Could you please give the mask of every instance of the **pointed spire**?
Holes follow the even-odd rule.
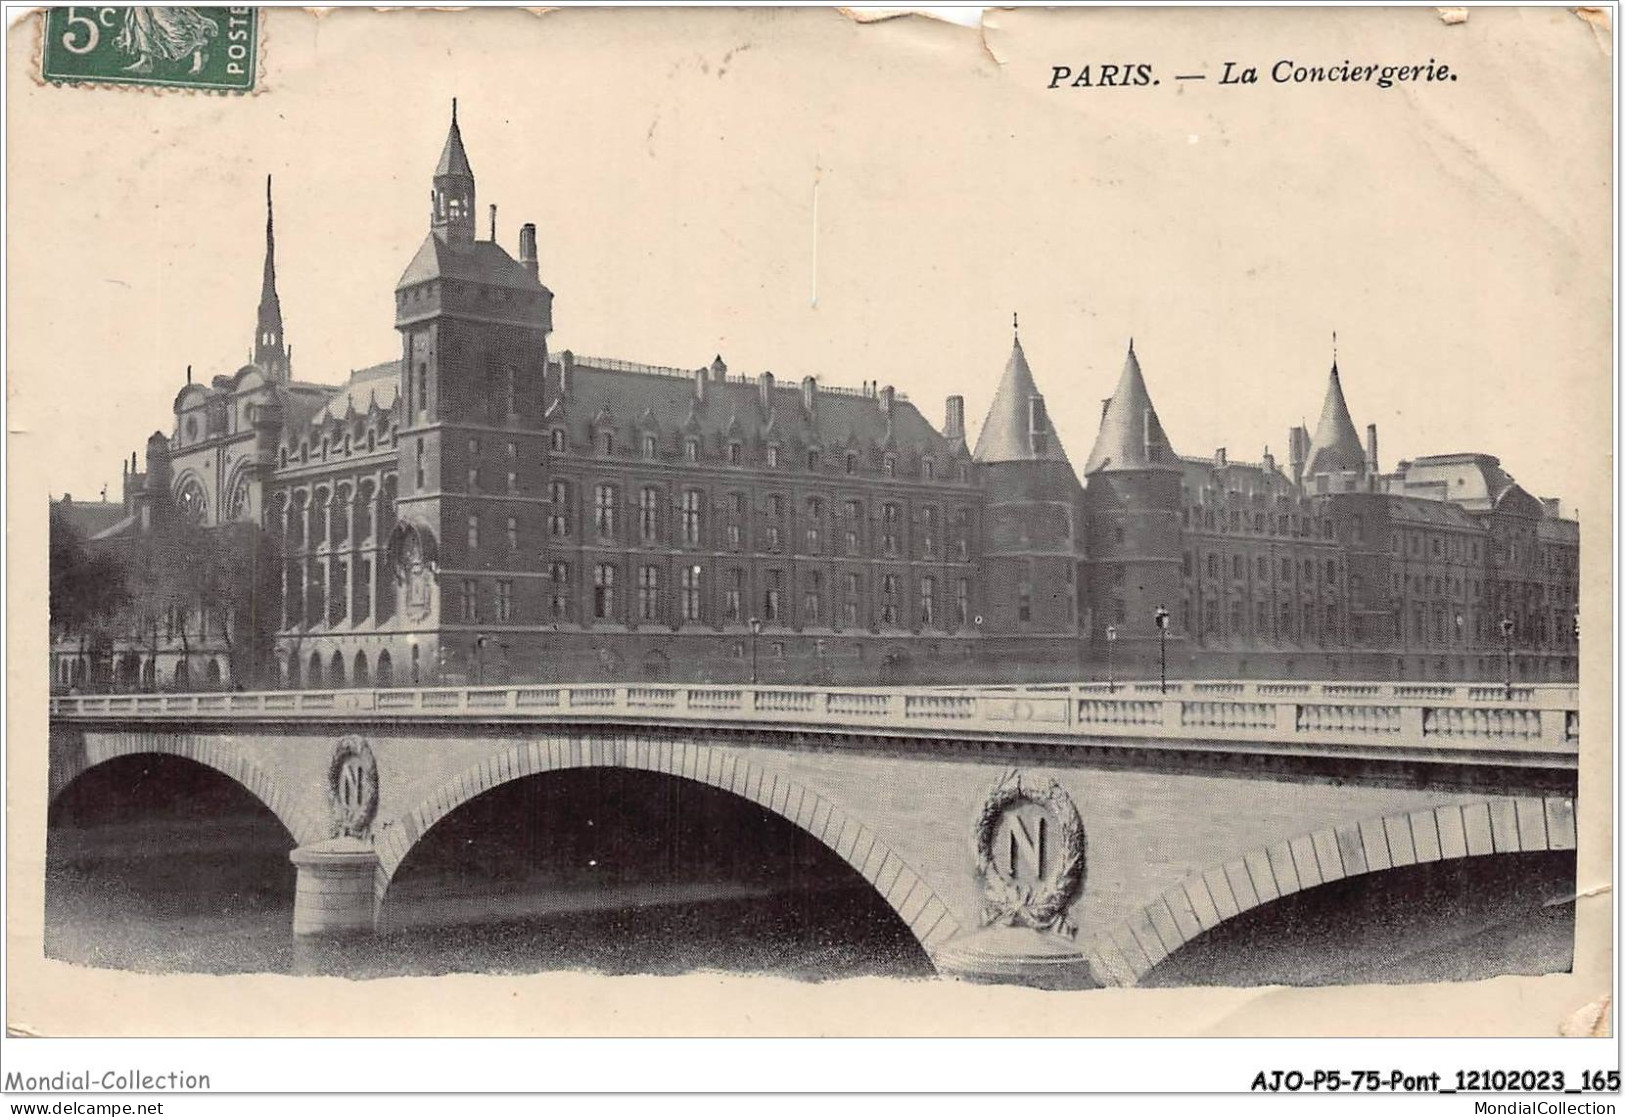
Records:
[[[1341,385],[1336,358],[1334,333],[1334,350],[1328,385],[1321,415],[1310,444],[1304,476],[1311,477],[1318,473],[1332,473],[1348,471],[1362,472],[1365,467],[1366,455],[1348,408]]]
[[[1005,371],[983,423],[973,457],[983,463],[1048,460],[1067,462],[1066,454],[1049,423],[1043,396],[1039,393],[1018,335],[1013,337],[1012,349]],[[1019,323],[1013,319],[1013,329]]]
[[[1099,433],[1085,469],[1086,476],[1097,472],[1178,468],[1178,459],[1169,443],[1150,398],[1131,338],[1123,371],[1116,389],[1104,408]]]
[[[271,176],[267,174],[266,191],[267,220],[266,225],[266,243],[262,282],[262,291],[258,311],[255,340],[251,353],[251,362],[259,367],[273,380],[288,379],[290,363],[288,350],[285,346],[284,327],[276,285],[274,223]]]
[[[463,143],[458,122],[456,98],[453,98],[450,128],[435,173],[435,177],[453,176],[474,177]]]

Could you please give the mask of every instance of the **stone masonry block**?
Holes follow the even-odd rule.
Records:
[[[1288,844],[1283,842],[1270,846],[1266,852],[1270,869],[1281,895],[1288,895],[1299,891],[1301,886]]]
[[[1545,800],[1545,809],[1549,848],[1556,850],[1568,850],[1576,848],[1576,830],[1573,800],[1553,797]]]
[[[1549,843],[1546,831],[1544,804],[1542,800],[1537,798],[1524,797],[1515,800],[1516,818],[1521,846],[1524,851],[1537,851],[1549,849]]]
[[[1359,823],[1364,857],[1370,871],[1382,871],[1392,867],[1392,860],[1387,841],[1386,830],[1380,819],[1363,820]]]
[[[1203,929],[1193,910],[1184,888],[1176,886],[1165,891],[1162,895],[1165,903],[1173,917],[1176,924],[1185,942],[1195,938]]]
[[[1233,861],[1225,864],[1224,872],[1239,912],[1248,910],[1259,905],[1260,898],[1254,886],[1251,873],[1245,861]]]
[[[1489,808],[1487,804],[1481,802],[1462,806],[1462,817],[1466,840],[1467,854],[1472,855],[1485,855],[1494,852]]]
[[[1305,835],[1293,839],[1288,843],[1301,888],[1307,889],[1324,883],[1311,836]]]
[[[1514,801],[1509,799],[1496,799],[1489,803],[1492,843],[1496,852],[1517,852],[1521,850],[1521,837],[1518,830],[1516,805]]]
[[[1383,825],[1394,867],[1414,865],[1417,859],[1408,816],[1398,815],[1384,818]]]
[[[1235,898],[1223,866],[1207,869],[1203,874],[1203,878],[1217,911],[1220,921],[1231,919],[1239,913],[1240,907]]]
[[[1335,831],[1345,878],[1363,874],[1370,870],[1365,857],[1363,838],[1357,825],[1338,826]]]
[[[1418,863],[1426,863],[1438,861],[1441,857],[1441,848],[1435,811],[1419,811],[1411,813],[1408,817],[1413,846]]]
[[[1245,855],[1244,862],[1249,871],[1251,880],[1260,903],[1266,903],[1276,900],[1282,893],[1280,887],[1275,878],[1267,853],[1262,850],[1255,850]]]
[[[1327,883],[1345,878],[1345,874],[1336,834],[1331,829],[1322,829],[1311,835],[1311,840],[1323,883]]]
[[[1468,851],[1463,813],[1460,807],[1452,804],[1439,807],[1434,810],[1435,822],[1439,833],[1440,853],[1441,859],[1452,859],[1465,857]]]
[[[1194,877],[1184,881],[1183,890],[1190,908],[1202,930],[1206,930],[1218,925],[1221,920],[1216,904],[1203,877]]]

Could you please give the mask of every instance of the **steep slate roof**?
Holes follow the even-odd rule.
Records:
[[[889,419],[876,397],[820,386],[811,417],[804,409],[800,384],[775,384],[770,395],[772,409],[764,408],[759,382],[736,379],[706,382],[704,402],[697,398],[693,378],[593,367],[591,358],[576,358],[569,395],[561,399],[550,389],[549,423],[558,424],[560,409],[573,441],[589,442],[594,424],[607,415],[623,438],[652,426],[661,435],[663,452],[671,452],[677,431],[704,436],[707,451],[714,449],[719,438],[778,442],[786,446],[816,446],[833,453],[892,444],[901,458],[914,449],[949,460],[953,449],[910,402],[896,396]]]
[[[434,173],[436,177],[456,175],[473,178],[473,173],[464,147],[457,120],[454,100],[451,124],[445,144]]]
[[[365,415],[374,400],[380,410],[386,412],[393,406],[399,393],[400,381],[400,360],[392,360],[352,372],[347,382],[336,390],[322,409],[313,416],[312,423],[320,424],[331,418],[342,419],[352,407],[357,415]]]
[[[985,463],[1050,460],[1070,463],[1047,415],[1045,436],[1036,448],[1030,435],[1030,402],[1034,397],[1042,400],[1018,337],[1014,341],[1005,371],[982,425],[974,453],[974,460]]]
[[[412,259],[397,284],[397,290],[433,279],[444,278],[460,279],[491,285],[531,291],[546,290],[537,278],[498,244],[492,241],[477,241],[462,247],[450,245],[431,232]]]
[[[1180,468],[1180,461],[1170,445],[1152,403],[1131,341],[1120,380],[1104,411],[1099,432],[1085,469],[1086,475],[1098,472]]]
[[[1306,477],[1321,473],[1352,471],[1363,472],[1366,462],[1365,452],[1351,417],[1341,386],[1337,366],[1334,359],[1321,415],[1312,440],[1305,470]]]
[[[64,499],[53,503],[53,508],[85,539],[95,538],[127,518],[129,513],[123,503],[99,501],[91,502]]]

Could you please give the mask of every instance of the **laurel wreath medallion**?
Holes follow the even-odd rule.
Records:
[[[1072,938],[1078,930],[1066,913],[1083,887],[1086,844],[1081,817],[1068,792],[1052,777],[1039,788],[1024,786],[1019,770],[1007,772],[983,805],[976,827],[975,854],[984,889],[983,925],[1023,926]],[[1059,846],[1057,866],[1047,879],[1028,884],[1004,876],[993,861],[993,842],[999,821],[1009,808],[1024,801],[1045,809],[1059,824]]]
[[[365,738],[358,735],[348,735],[340,740],[334,748],[328,772],[328,794],[334,837],[366,837],[379,806],[379,784],[376,760]],[[354,800],[348,801],[344,793],[345,769],[353,760],[358,767],[353,786]]]

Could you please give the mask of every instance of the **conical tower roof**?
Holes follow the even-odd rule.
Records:
[[[986,463],[1047,460],[1069,462],[1064,449],[1049,423],[1046,410],[1017,335],[1002,379],[982,425],[973,457],[977,462]]]
[[[1365,454],[1342,391],[1337,365],[1334,359],[1321,415],[1311,442],[1304,476],[1347,471],[1364,471]]]
[[[435,170],[435,177],[458,176],[472,178],[473,174],[463,143],[457,119],[456,101],[453,99],[451,124],[443,150]]]
[[[1086,476],[1097,472],[1178,468],[1178,458],[1170,445],[1149,396],[1131,339],[1121,378],[1103,413],[1100,430],[1085,469]]]

